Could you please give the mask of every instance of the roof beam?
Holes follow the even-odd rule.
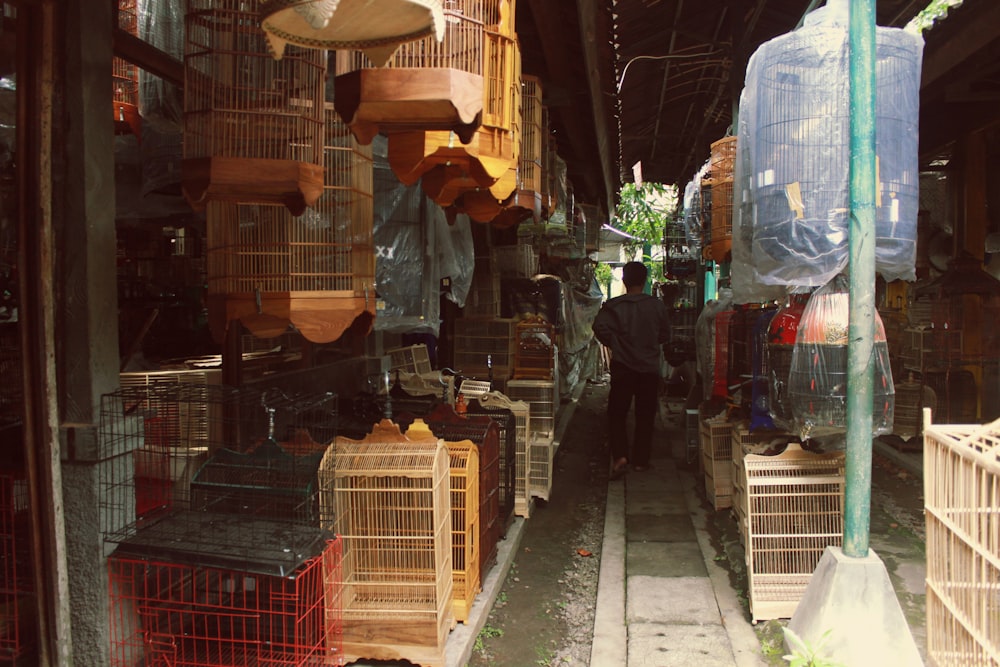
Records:
[[[577,12],[579,19],[580,38],[586,69],[599,159],[602,167],[601,171],[604,183],[604,195],[609,208],[616,198],[615,184],[617,180],[612,176],[611,169],[612,162],[611,143],[606,120],[607,114],[604,102],[604,94],[599,66],[600,59],[597,53],[597,35],[601,34],[598,29],[596,18],[600,11],[597,0],[577,0]]]

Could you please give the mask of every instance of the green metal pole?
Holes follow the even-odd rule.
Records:
[[[875,119],[875,97],[876,93],[874,0],[851,0],[849,28],[850,104],[850,142],[849,303],[846,458],[846,477],[843,551],[848,557],[867,557],[869,548],[872,457],[872,429],[874,336],[875,332],[875,196],[876,192]]]

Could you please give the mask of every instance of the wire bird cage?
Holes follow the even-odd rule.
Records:
[[[815,286],[824,284],[845,268],[848,260],[849,182],[849,158],[848,31],[845,19],[824,8],[808,16],[805,26],[762,44],[748,61],[741,115],[740,143],[747,142],[749,197],[753,204],[752,264],[764,284]],[[917,129],[922,39],[897,28],[877,27],[875,40],[876,80],[879,92],[875,110],[879,185],[876,197],[875,243],[876,268],[886,280],[913,279],[916,250],[918,197]]]
[[[469,440],[475,444],[478,450],[478,463],[479,487],[478,509],[480,533],[479,538],[479,548],[481,568],[479,580],[484,581],[489,570],[496,561],[498,545],[501,535],[500,502],[500,436],[498,424],[488,415],[459,414],[450,406],[440,403],[422,419],[435,436],[449,442]]]
[[[997,560],[1000,544],[1000,470],[998,422],[986,424],[931,424],[929,408],[923,413],[927,566],[927,652],[929,665],[987,665],[1000,663],[1000,615],[998,609],[1000,590],[1000,565]]]
[[[728,398],[730,394],[729,383],[730,379],[730,369],[729,356],[731,348],[730,343],[730,338],[732,331],[731,323],[736,318],[736,310],[730,308],[716,313],[714,317],[714,341],[711,372],[711,397]]]
[[[289,572],[323,548],[324,536],[319,527],[316,470],[324,452],[337,433],[337,398],[333,393],[293,396],[253,389],[236,389],[219,385],[154,385],[125,388],[102,397],[99,433],[102,458],[110,461],[100,472],[100,507],[104,539],[134,553],[161,558],[224,565],[238,563],[240,568],[268,572]]]
[[[344,653],[346,662],[362,659],[408,660],[423,665],[444,665],[444,647],[452,622],[452,557],[449,458],[445,443],[436,437],[409,438],[391,420],[381,420],[367,437],[360,441],[338,436],[322,461],[319,472],[321,525],[339,535],[344,543],[343,576]]]
[[[185,17],[184,96],[184,126],[182,188],[192,206],[201,210],[208,201],[268,203],[284,205],[294,214],[299,216],[323,194],[323,137],[326,66],[326,51],[296,48],[280,61],[272,58],[258,18],[259,0],[188,0]]]
[[[456,368],[461,369],[464,376],[491,380],[494,388],[506,382],[513,372],[515,353],[515,335],[516,321],[511,318],[501,318],[463,317],[455,321],[454,346],[454,361]],[[497,289],[496,298],[497,311],[499,311],[499,289]],[[490,280],[496,273],[492,273],[484,279]],[[477,281],[480,274],[476,271]],[[481,263],[477,260],[477,268]]]
[[[308,340],[319,343],[335,341],[355,322],[375,319],[375,256],[373,242],[373,180],[371,147],[358,146],[328,105],[324,155],[326,174],[322,195],[313,207],[297,218],[281,205],[253,203],[210,202],[207,208],[207,258],[209,315],[213,335],[217,341],[223,340],[229,321],[238,320],[259,338],[278,336],[292,325]]]
[[[504,538],[514,517],[516,480],[516,469],[518,441],[517,418],[512,409],[503,406],[503,402],[510,402],[501,393],[486,391],[481,393],[473,394],[466,393],[469,399],[466,413],[470,416],[487,416],[497,425],[499,449],[499,487],[498,491],[499,517],[499,538]],[[525,403],[524,410],[529,409]],[[469,383],[465,382],[462,389]]]
[[[36,603],[31,551],[31,521],[28,500],[28,481],[22,471],[0,470],[0,663],[25,664],[34,654],[38,639],[34,608]]]
[[[111,667],[129,667],[140,664],[155,667],[243,667],[249,665],[267,665],[277,667],[306,667],[344,664],[341,647],[340,598],[342,590],[340,540],[327,540],[322,550],[289,572],[268,574],[178,561],[117,551],[108,559],[110,606]]]
[[[751,617],[754,622],[792,616],[827,546],[840,546],[842,541],[845,473],[844,452],[818,454],[805,451],[797,442],[790,442],[783,453],[775,455],[748,454],[742,459],[746,478],[747,512],[746,556]]]
[[[476,396],[469,404],[469,411],[475,414],[478,410],[490,416],[500,425],[501,446],[506,440],[507,444],[501,450],[501,468],[503,472],[501,479],[501,512],[503,507],[512,508],[513,514],[526,518],[530,516],[531,497],[529,479],[530,406],[527,402],[513,400],[499,391],[489,391]],[[509,415],[509,418],[497,420],[497,416]],[[513,438],[513,446],[509,443]],[[508,491],[505,496],[505,486]]]
[[[113,116],[116,135],[130,133],[141,139],[141,122],[139,114],[139,68],[124,58],[114,56],[112,64],[113,102]],[[117,9],[118,27],[129,34],[138,36],[138,26],[137,0],[117,0]]]
[[[556,361],[555,348],[555,329],[553,325],[538,315],[519,320],[515,329],[516,340],[513,376],[514,380],[549,380],[553,378]]]
[[[480,591],[486,568],[482,564],[482,548],[481,544],[482,528],[480,477],[480,449],[472,440],[453,441],[443,438],[449,454],[450,462],[449,474],[450,484],[452,564],[453,581],[452,596],[452,611],[457,622],[467,623],[475,598]],[[435,438],[427,423],[417,419],[407,430],[408,436],[419,438],[424,434]]]
[[[338,50],[335,59],[334,97],[338,112],[360,143],[368,144],[380,132],[387,134],[399,131],[436,130],[454,131],[463,143],[468,143],[488,112],[484,107],[486,84],[485,33],[493,12],[498,12],[500,4],[508,6],[507,0],[465,0],[445,2],[444,16],[447,27],[441,40],[430,37],[400,45],[385,63],[374,62],[361,51]]]

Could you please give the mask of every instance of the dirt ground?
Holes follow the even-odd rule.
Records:
[[[589,664],[599,574],[608,478],[605,412],[608,385],[599,383],[586,386],[556,455],[551,501],[538,502],[524,529],[520,549],[477,642],[469,667],[585,667]],[[884,562],[920,651],[924,651],[926,642],[923,589],[924,531],[922,482],[883,457],[875,455],[872,476],[871,547]],[[702,490],[701,501],[709,516],[708,532],[716,552],[715,561],[728,569],[732,585],[743,605],[746,618],[750,620],[744,550],[739,541],[737,526],[728,510],[714,511]],[[764,659],[770,665],[784,665],[781,627],[786,621],[766,621],[755,626]],[[660,414],[683,415],[683,400],[668,397],[669,409]],[[663,424],[659,419],[657,429],[681,428],[679,422]]]

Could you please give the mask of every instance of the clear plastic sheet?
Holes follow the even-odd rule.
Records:
[[[595,278],[591,284],[591,288],[587,293],[574,289],[570,283],[562,282],[562,288],[563,296],[561,304],[563,310],[560,352],[575,353],[586,348],[593,338],[592,323],[603,302],[603,295]]]
[[[566,162],[555,154],[552,165],[552,174],[551,178],[555,203],[554,207],[549,216],[548,222],[558,225],[566,225],[569,221],[568,216],[573,210],[574,206],[568,175]]]
[[[138,0],[138,33],[139,38],[181,62],[184,58],[184,0]],[[177,86],[140,68],[139,73],[139,112],[143,119],[161,132],[181,132],[183,128],[183,97]]]
[[[435,250],[441,279],[448,278],[450,285],[444,296],[460,308],[464,308],[471,287],[475,265],[474,246],[470,218],[465,214],[458,214],[453,224],[448,224],[444,212],[439,208],[434,217],[438,230],[435,236],[437,242]]]
[[[847,430],[847,413],[849,282],[841,273],[812,294],[803,313],[792,354],[789,388],[794,430],[804,439]],[[874,369],[872,423],[873,436],[892,433],[894,410],[894,388],[884,326],[876,309],[874,313],[875,329],[871,363]]]
[[[388,165],[385,138],[380,136],[373,139],[374,212],[374,241],[376,257],[376,289],[379,299],[374,326],[376,330],[395,333],[428,333],[437,336],[439,332],[439,273],[434,250],[438,227],[434,217],[444,212],[426,197],[418,183],[408,187],[400,183]]]
[[[776,309],[767,309],[760,313],[753,325],[751,340],[752,344],[751,355],[751,374],[750,431],[761,429],[774,429],[775,425],[770,414],[769,381],[766,362],[767,358],[766,350],[769,326],[776,313]]]
[[[701,256],[703,242],[702,203],[701,182],[710,165],[710,161],[706,161],[685,187],[683,203],[683,219],[686,237],[691,255],[695,257]]]
[[[764,43],[750,58],[740,108],[740,142],[746,144],[749,171],[743,182],[749,185],[750,217],[752,226],[751,261],[760,283],[771,285],[817,286],[825,284],[846,267],[848,251],[850,131],[848,33],[840,14],[817,11],[803,27]],[[878,190],[876,204],[876,269],[886,280],[914,278],[918,198],[917,127],[922,38],[895,28],[876,28],[876,45]]]
[[[705,400],[712,398],[713,380],[715,373],[715,318],[718,313],[732,309],[732,291],[727,288],[723,288],[719,290],[719,299],[708,301],[700,313],[695,325],[696,353],[696,363],[697,371],[701,379]]]

